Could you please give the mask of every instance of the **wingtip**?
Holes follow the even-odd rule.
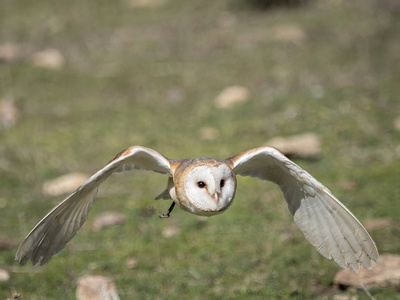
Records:
[[[365,266],[363,267],[367,270],[372,270],[372,266]]]
[[[16,255],[15,260],[16,261],[18,262],[20,266],[21,266],[25,265],[28,260],[26,257],[20,257]]]
[[[23,258],[21,254],[20,253],[20,247],[19,247],[15,255],[14,260],[18,262],[21,266],[22,265],[26,262],[23,262]]]
[[[50,260],[50,258],[46,259],[45,260],[42,256],[37,258],[35,257],[36,258],[31,257],[29,253],[25,254],[21,254],[19,250],[18,250],[15,256],[15,261],[17,261],[18,262],[20,266],[24,266],[30,259],[33,267],[41,266],[45,264],[46,262]]]
[[[15,257],[15,261],[16,261],[22,266],[26,264],[26,263],[30,258],[30,252],[26,251],[25,242],[27,240],[24,240],[24,242],[22,242],[16,252]]]
[[[368,260],[368,264],[366,261],[357,263],[357,266],[352,265],[348,265],[344,267],[340,266],[345,269],[350,269],[357,274],[360,272],[361,268],[361,266],[366,270],[372,270],[374,266],[373,267],[372,261],[373,261],[377,264],[379,264],[379,257],[377,258],[371,258],[371,260]]]
[[[358,274],[360,271],[360,264],[358,263],[354,264],[349,264],[348,267],[349,268],[355,273]]]

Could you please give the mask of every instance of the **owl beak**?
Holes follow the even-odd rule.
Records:
[[[218,204],[219,200],[219,195],[217,192],[212,196],[216,203]]]

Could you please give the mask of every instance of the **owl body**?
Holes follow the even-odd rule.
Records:
[[[159,217],[168,217],[176,204],[185,211],[202,216],[212,216],[226,211],[233,201],[237,186],[237,175],[253,177],[278,184],[297,225],[309,242],[325,257],[334,260],[341,268],[350,268],[357,273],[361,264],[367,269],[371,268],[371,261],[379,262],[379,254],[374,242],[366,230],[353,214],[323,185],[308,173],[277,150],[270,147],[262,147],[248,150],[225,160],[209,158],[183,159],[169,159],[152,149],[139,146],[133,146],[120,152],[103,168],[96,173],[46,215],[32,230],[17,249],[16,258],[23,265],[30,259],[34,265],[46,263],[70,241],[85,221],[91,208],[99,186],[103,182],[113,173],[138,169],[148,170],[168,175],[167,187],[156,199],[173,199],[167,214]]]

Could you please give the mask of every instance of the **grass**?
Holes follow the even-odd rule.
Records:
[[[370,232],[382,253],[400,254],[399,237],[395,228],[399,226],[400,132],[395,130],[393,120],[400,115],[400,92],[399,11],[372,0],[308,2],[296,8],[280,7],[259,11],[233,5],[231,1],[168,0],[158,8],[131,8],[128,1],[4,1],[0,10],[0,41],[17,43],[23,50],[22,59],[0,64],[0,97],[13,96],[21,116],[15,127],[0,130],[0,183],[1,237],[13,240],[16,247],[0,252],[0,267],[10,271],[10,281],[0,283],[0,298],[7,298],[17,291],[25,299],[74,299],[77,277],[88,274],[107,276],[115,280],[121,299],[303,299],[331,297],[336,294],[354,295],[361,299],[367,298],[363,291],[340,291],[332,286],[338,267],[318,254],[295,227],[278,188],[271,184],[248,178],[239,178],[239,189],[232,207],[224,214],[208,219],[200,218],[176,209],[169,220],[160,220],[156,215],[167,210],[170,203],[152,200],[165,186],[165,177],[147,172],[116,175],[103,185],[87,222],[66,248],[43,268],[21,267],[13,260],[18,244],[35,224],[61,199],[42,196],[41,187],[46,180],[74,171],[94,173],[123,148],[137,144],[154,148],[170,158],[215,157],[222,159],[263,144],[271,137],[311,131],[319,135],[322,141],[322,158],[317,161],[296,161],[333,191],[361,221],[386,217],[395,224],[393,229],[375,229]],[[227,110],[215,108],[214,99],[224,87],[235,84],[246,86],[251,92],[251,101]],[[59,49],[67,61],[61,70],[48,70],[34,66],[29,60],[30,54],[47,48]],[[95,215],[108,210],[123,212],[128,218],[127,224],[95,232],[90,228]],[[398,288],[371,289],[376,299],[399,297]],[[220,134],[214,141],[200,140],[199,133],[203,127],[214,127]],[[172,225],[179,228],[180,234],[167,238],[162,235],[163,228]],[[340,189],[340,181],[356,181],[356,187],[350,190]],[[139,260],[136,268],[128,269],[124,263],[129,256]],[[288,35],[293,29],[301,34],[288,39]],[[142,213],[154,209],[156,214]]]

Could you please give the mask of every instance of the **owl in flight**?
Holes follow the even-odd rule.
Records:
[[[46,215],[32,230],[21,244],[16,254],[16,259],[23,266],[30,258],[34,265],[44,265],[71,240],[85,221],[91,208],[99,186],[104,181],[113,173],[135,169],[143,169],[169,175],[166,189],[155,199],[171,199],[172,203],[167,213],[159,216],[163,218],[168,217],[176,204],[185,211],[202,216],[212,216],[224,212],[232,203],[237,188],[236,175],[249,176],[277,183],[282,191],[295,222],[306,238],[322,255],[329,259],[333,258],[341,268],[349,268],[358,273],[360,264],[367,269],[371,269],[371,259],[378,263],[379,255],[375,244],[366,230],[353,214],[323,185],[308,173],[277,150],[270,147],[262,147],[249,150],[224,160],[208,158],[184,159],[169,159],[154,150],[139,146],[134,146],[124,150],[115,156],[109,163],[90,178]]]

